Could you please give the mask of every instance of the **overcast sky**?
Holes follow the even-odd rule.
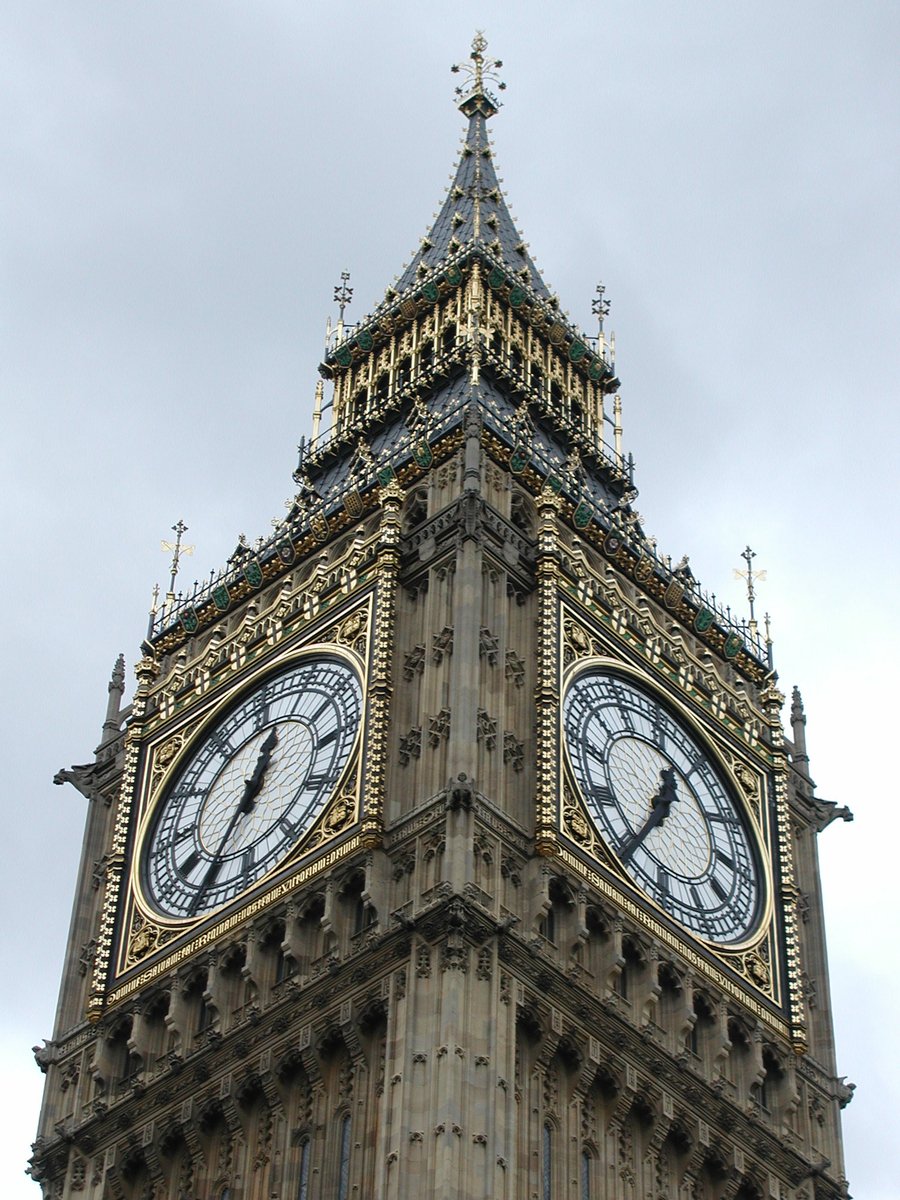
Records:
[[[9,1200],[39,1195],[21,1174],[35,1130],[42,1081],[28,1048],[50,1034],[86,805],[74,789],[51,786],[56,769],[89,760],[101,730],[109,673],[120,649],[134,665],[153,585],[167,576],[160,541],[181,516],[197,549],[183,580],[221,566],[241,533],[263,535],[291,492],[297,441],[308,429],[325,319],[342,269],[351,271],[352,320],[371,310],[424,234],[455,163],[464,122],[453,106],[450,64],[466,57],[474,28],[483,27],[509,87],[491,130],[508,200],[546,280],[576,322],[593,333],[590,303],[598,281],[606,284],[623,388],[626,448],[635,455],[644,526],[675,559],[687,552],[701,583],[741,609],[740,552],[749,541],[769,577],[758,585],[759,607],[770,611],[781,685],[803,689],[812,769],[821,797],[852,807],[856,820],[821,835],[839,1063],[859,1091],[844,1117],[849,1179],[858,1200],[896,1200],[900,1160],[892,1117],[898,1114],[896,809],[897,485],[900,7],[893,2],[595,0],[591,3],[334,4],[308,0],[7,1],[0,8],[0,285],[5,676],[2,906],[8,983],[3,1010],[0,1075],[17,1106],[5,1115],[0,1189]]]

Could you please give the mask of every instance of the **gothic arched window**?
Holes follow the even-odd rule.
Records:
[[[591,1200],[591,1156],[588,1151],[583,1151],[581,1158],[581,1187],[580,1196],[581,1200]]]
[[[548,1121],[544,1123],[542,1135],[542,1200],[552,1200],[552,1185],[553,1165],[552,1161],[553,1141],[553,1131]]]
[[[348,1200],[349,1195],[351,1119],[349,1115],[345,1115],[341,1124],[338,1182],[338,1200]]]
[[[300,1145],[299,1184],[298,1186],[297,1200],[309,1200],[309,1183],[311,1148],[308,1135],[301,1140]]]

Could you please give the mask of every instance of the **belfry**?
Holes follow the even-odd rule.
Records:
[[[675,567],[642,530],[601,288],[592,336],[573,326],[536,267],[499,187],[487,122],[498,112],[497,69],[478,34],[456,93],[467,126],[456,173],[431,230],[371,316],[347,324],[348,277],[335,292],[341,310],[321,364],[312,437],[302,445],[291,508],[270,537],[240,544],[224,569],[190,594],[175,594],[179,533],[171,586],[140,647],[133,700],[124,705],[124,662],[117,662],[95,760],[59,774],[87,798],[86,832],[55,1028],[37,1057],[47,1082],[31,1171],[48,1200],[823,1200],[846,1197],[839,1112],[851,1095],[835,1064],[816,835],[845,811],[816,798],[806,754],[802,700],[795,689],[786,728],[770,644],[704,592],[685,561]]]

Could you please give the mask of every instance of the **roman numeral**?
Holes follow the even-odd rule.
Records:
[[[728,897],[728,894],[716,876],[714,874],[710,879],[710,883],[713,890],[721,901],[725,901]]]
[[[282,830],[285,835],[290,838],[295,838],[299,832],[299,826],[291,822],[287,814],[284,814],[278,822],[278,828]]]
[[[199,861],[200,855],[196,850],[192,850],[186,859],[177,868],[180,875],[185,878],[190,874]]]
[[[608,787],[601,785],[593,785],[590,790],[591,798],[601,805],[605,806],[615,803],[615,797]]]
[[[605,759],[601,752],[588,740],[585,739],[582,743],[583,752],[600,765],[605,766]]]

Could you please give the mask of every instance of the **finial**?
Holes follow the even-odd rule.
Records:
[[[622,405],[621,396],[617,393],[614,397],[613,405],[614,417],[614,451],[617,465],[622,469],[623,463],[623,442]]]
[[[773,651],[773,640],[771,634],[771,618],[769,612],[765,612],[764,617],[765,640],[767,663],[770,671],[774,670]]]
[[[755,634],[757,627],[754,609],[755,596],[754,581],[764,581],[767,577],[767,571],[752,571],[752,562],[756,555],[748,545],[741,554],[747,565],[747,570],[734,569],[734,577],[746,579],[747,586],[747,592],[750,611],[750,626]]]
[[[593,314],[598,318],[599,330],[599,334],[602,336],[604,328],[604,319],[609,313],[611,305],[610,301],[605,296],[606,286],[599,282],[595,289],[596,296],[591,305]]]
[[[795,764],[804,772],[808,771],[809,756],[807,752],[805,731],[806,719],[803,702],[799,688],[795,684],[792,690],[792,698],[790,714],[791,728],[794,745],[792,757]]]
[[[124,692],[125,680],[125,664],[124,655],[120,653],[116,660],[108,687],[108,697],[106,715],[103,725],[103,730],[101,744],[105,743],[117,735],[121,725],[121,699]]]
[[[604,330],[604,321],[610,310],[610,301],[605,296],[606,286],[599,282],[596,288],[596,295],[591,303],[592,313],[598,318],[598,351],[602,359],[607,359],[607,342]]]
[[[152,637],[156,616],[159,609],[159,602],[160,589],[159,584],[155,583],[152,590],[151,597],[151,605],[149,611],[147,637],[148,639]]]
[[[324,386],[323,382],[320,378],[316,383],[313,415],[312,432],[312,443],[315,446],[319,437],[322,415],[324,399]]]
[[[125,674],[125,659],[123,653],[119,653],[113,668],[109,688],[110,692],[115,689],[121,692],[124,690]]]
[[[334,286],[334,301],[339,307],[339,321],[343,325],[344,311],[352,299],[353,289],[348,286],[350,275],[349,271],[342,271],[340,276],[341,280],[341,284]]]
[[[464,73],[467,77],[466,84],[456,88],[455,93],[459,100],[458,108],[469,118],[478,112],[486,118],[494,115],[498,110],[500,103],[496,96],[485,88],[485,79],[495,83],[499,91],[505,90],[506,85],[495,72],[504,65],[500,59],[486,63],[484,53],[487,47],[487,42],[482,31],[477,31],[473,40],[468,62],[454,64],[451,68],[452,73]]]
[[[161,549],[166,552],[172,551],[173,555],[170,570],[170,581],[169,590],[166,597],[167,603],[175,601],[175,582],[179,569],[181,556],[192,556],[196,546],[182,544],[183,534],[189,530],[182,518],[171,529],[176,533],[176,539],[174,543],[166,540],[161,540]]]

